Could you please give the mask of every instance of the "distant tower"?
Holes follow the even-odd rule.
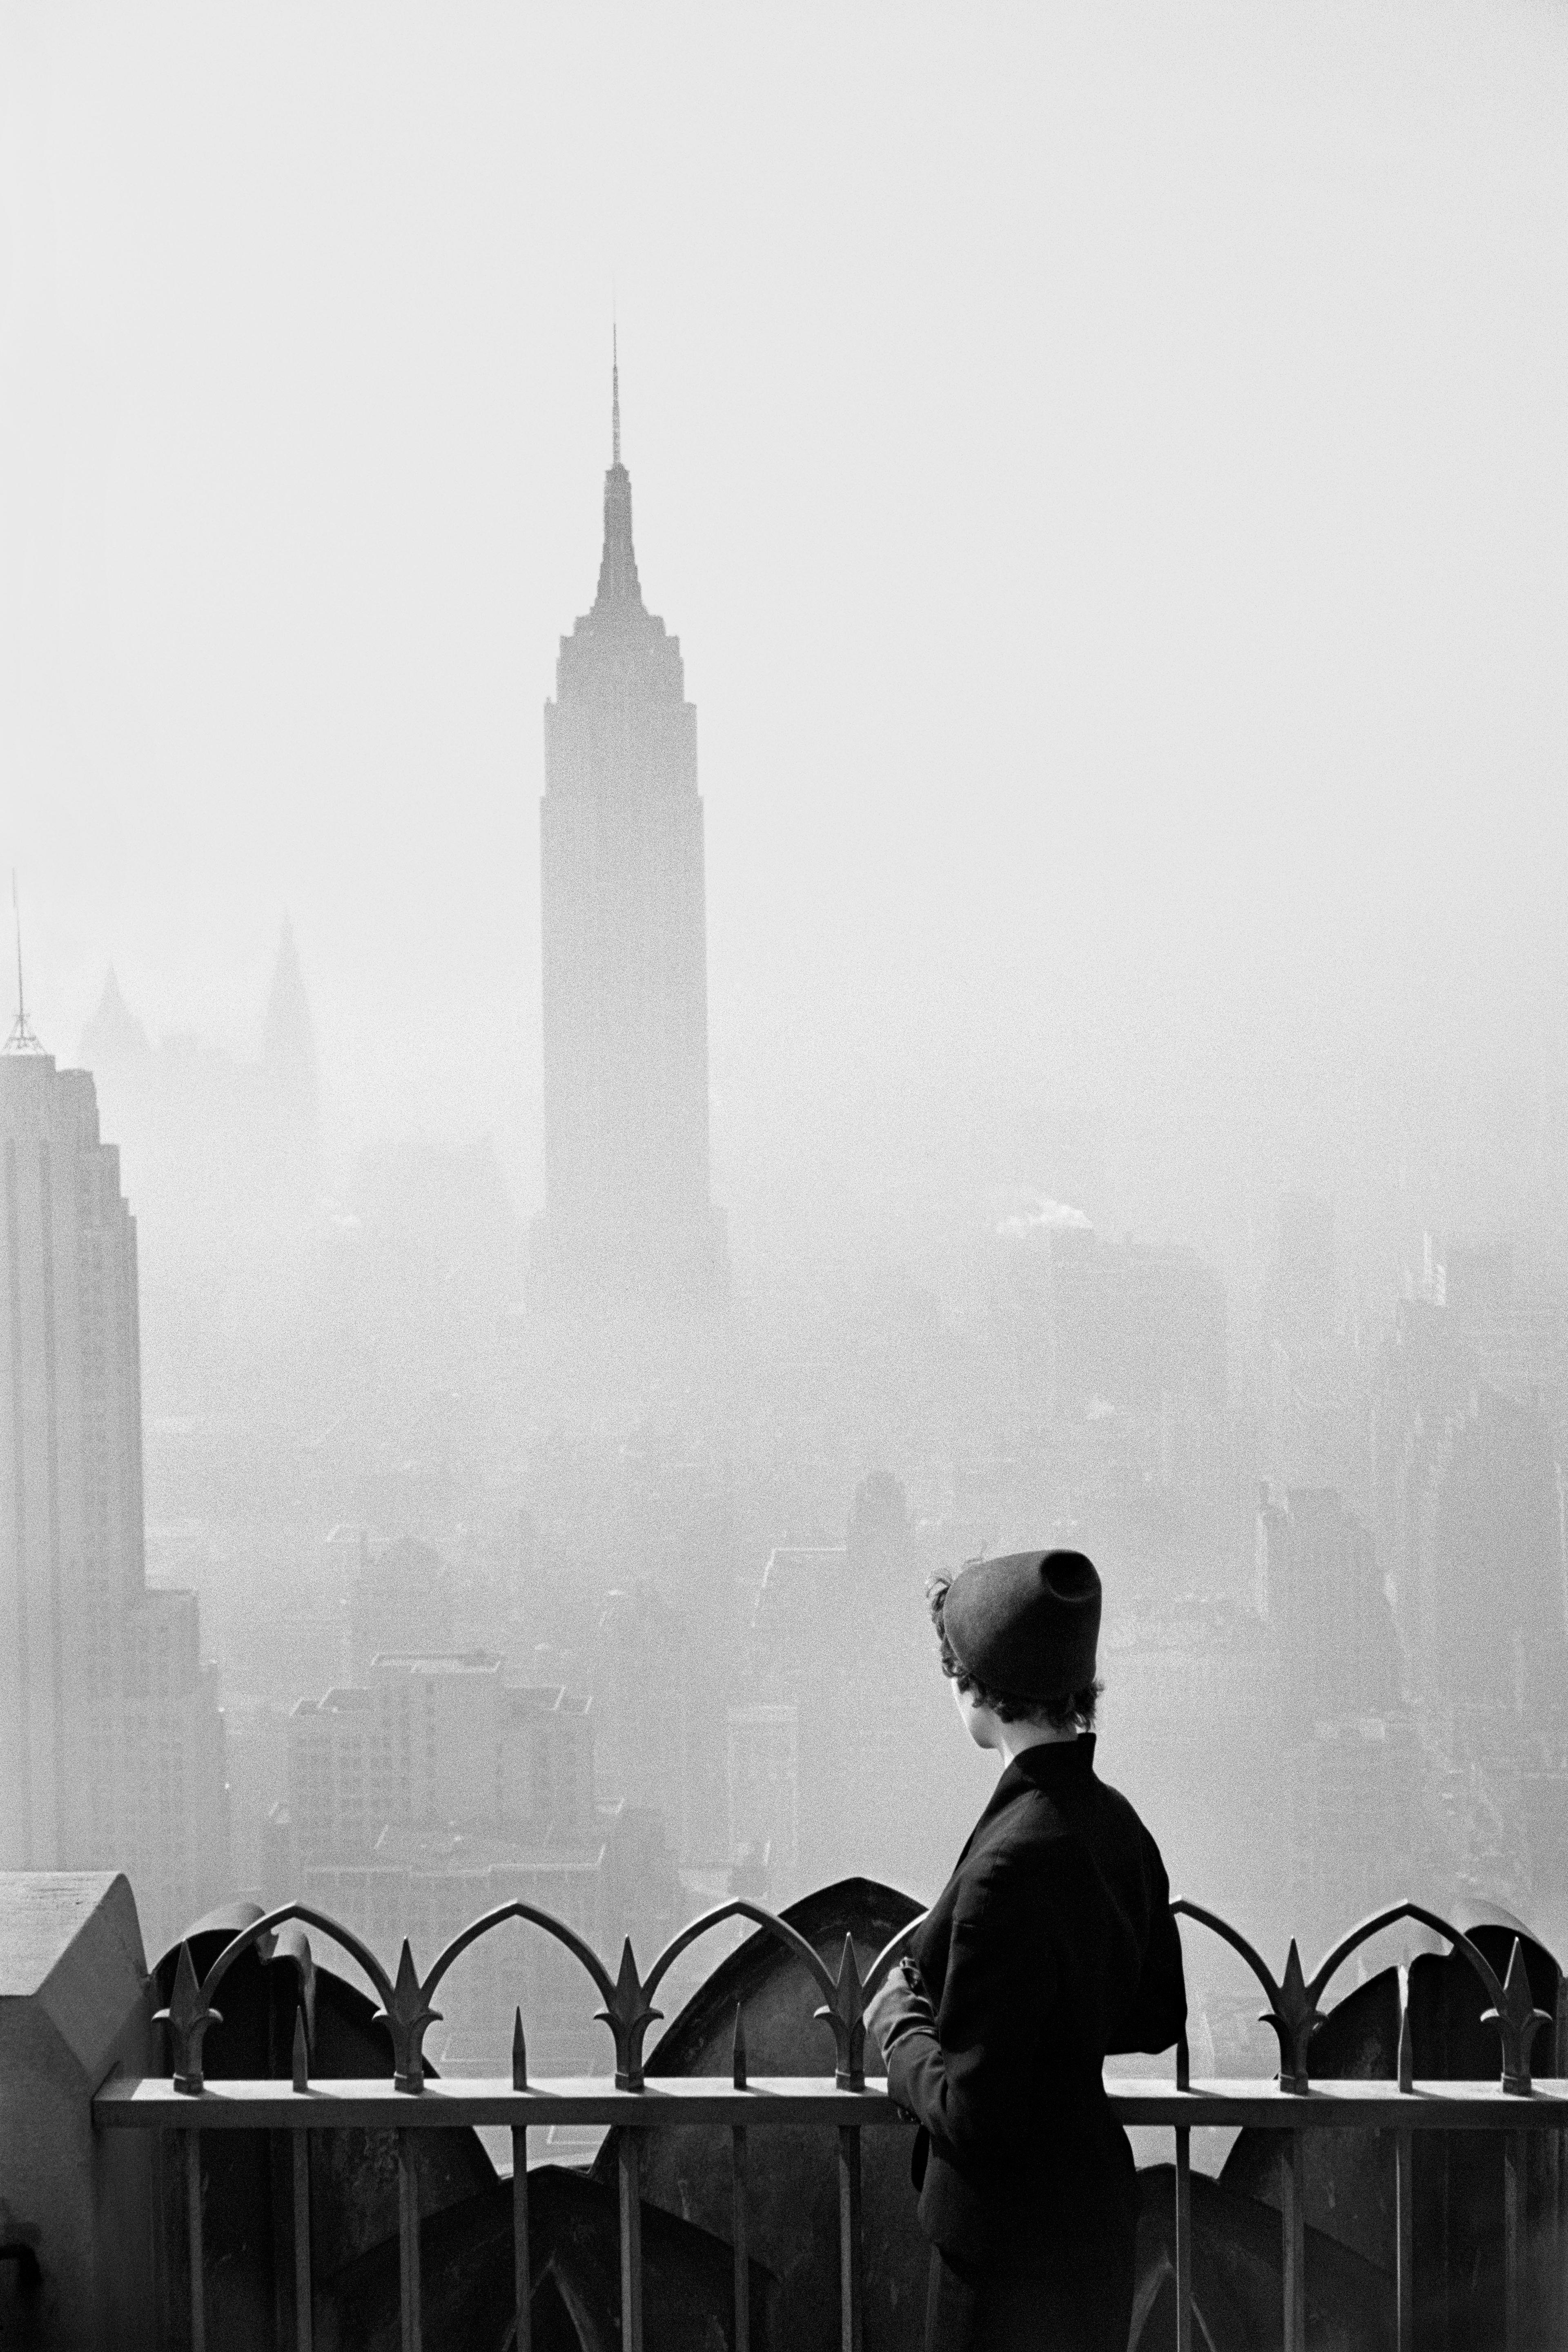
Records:
[[[542,803],[542,988],[546,1206],[533,1234],[530,1296],[543,1307],[641,1297],[674,1306],[708,1304],[727,1282],[721,1218],[710,1203],[703,813],[697,787],[696,710],[685,698],[679,644],[644,606],[633,547],[630,478],[621,461],[618,362],[612,365],[612,464],[605,477],[604,548],[595,606],[560,643],[555,700],[545,705],[545,792]]]
[[[318,1181],[320,1156],[320,1088],[313,1025],[290,919],[285,914],[266,1013],[262,1066],[270,1150],[287,1186],[311,1194]]]
[[[82,1066],[100,1074],[109,1071],[122,1071],[145,1061],[152,1049],[145,1029],[127,1005],[112,965],[109,968],[98,1008],[83,1028],[79,1049]]]

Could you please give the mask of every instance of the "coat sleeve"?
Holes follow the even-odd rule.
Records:
[[[994,2161],[1026,2138],[1031,2124],[1031,2102],[1043,2024],[1056,1996],[1056,1969],[1040,1904],[1003,1857],[994,1856],[962,1882],[952,1916],[946,1976],[934,2029],[902,2032],[888,2049],[889,2094],[925,2128],[934,2143],[970,2163]]]
[[[1155,1842],[1144,1832],[1144,1862],[1150,1894],[1150,1926],[1138,1989],[1131,2013],[1112,2048],[1119,2051],[1159,2053],[1175,2042],[1184,2029],[1187,2012],[1181,1937],[1172,1908],[1167,1874]]]

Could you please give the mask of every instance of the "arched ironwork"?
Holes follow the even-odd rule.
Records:
[[[182,1941],[168,2007],[155,2012],[153,2021],[166,2022],[170,2030],[173,2085],[177,2090],[197,2094],[203,2087],[203,2044],[207,2028],[222,2022],[222,2014],[212,2006],[214,1994],[233,1965],[279,1927],[296,1920],[315,1927],[345,1948],[368,1976],[383,2005],[379,2015],[387,2015],[395,2000],[395,1985],[371,1948],[346,1925],[302,1903],[290,1903],[268,1913],[239,1931],[224,1948],[198,1985],[188,1941]]]
[[[806,1969],[825,2000],[815,2014],[834,2034],[837,2084],[855,2090],[863,2086],[866,2002],[921,1923],[913,1920],[891,1939],[862,1979],[851,1937],[847,1934],[836,1977],[796,1927],[762,1905],[737,1895],[687,1924],[660,1952],[645,1979],[639,1973],[630,1939],[625,1940],[618,1971],[613,1976],[595,1949],[566,1922],[539,1907],[516,1899],[479,1916],[449,1941],[422,1979],[405,1937],[395,1975],[390,1975],[369,1946],[347,1924],[302,1902],[280,1906],[233,1936],[198,1984],[188,1942],[181,1945],[169,2004],[155,2014],[170,2030],[173,2086],[194,2095],[204,2088],[203,2047],[207,2029],[223,2021],[213,1997],[234,1964],[290,1921],[311,1927],[346,1950],[362,1968],[380,2000],[374,2021],[386,2025],[393,2045],[393,2078],[396,2089],[416,2095],[425,2086],[423,2035],[440,2017],[433,2000],[449,1969],[476,1942],[511,1919],[537,1927],[566,1948],[590,1976],[605,2005],[596,2014],[613,2032],[617,2088],[638,2090],[645,2085],[644,2046],[647,2028],[663,2015],[652,2003],[659,1983],[680,1955],[698,1939],[731,1918],[744,1918],[780,1942]]]
[[[1290,1941],[1283,1977],[1278,1982],[1255,1948],[1229,1922],[1183,1897],[1173,1903],[1173,1913],[1193,1918],[1228,1943],[1254,1971],[1270,2004],[1259,2019],[1276,2031],[1280,2057],[1279,2078],[1281,2087],[1300,2094],[1310,2088],[1309,2043],[1323,2017],[1318,2002],[1331,1979],[1346,1959],[1375,1935],[1409,1919],[1441,1936],[1470,1965],[1490,2001],[1480,2021],[1498,2024],[1501,2047],[1500,2084],[1506,2093],[1523,2095],[1531,2091],[1530,2053],[1535,2032],[1551,2019],[1533,2006],[1520,1937],[1515,1937],[1502,1981],[1468,1936],[1431,1909],[1407,1899],[1366,1916],[1331,1949],[1310,1981],[1304,1976],[1295,1938]]]

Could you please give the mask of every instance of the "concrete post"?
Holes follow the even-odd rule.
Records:
[[[124,1876],[108,1873],[4,1873],[0,1874],[0,2247],[17,2251],[0,2263],[0,2338],[8,2346],[88,2352],[110,2344],[131,2352],[155,2352],[156,2134],[94,2132],[90,2099],[114,2068],[144,2074],[153,2063],[153,2001],[134,1898]]]

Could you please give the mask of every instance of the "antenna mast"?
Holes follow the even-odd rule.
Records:
[[[6,1053],[42,1053],[41,1044],[28,1024],[26,1013],[23,961],[16,872],[13,867],[12,890],[16,941],[17,1012],[3,1049]]]

